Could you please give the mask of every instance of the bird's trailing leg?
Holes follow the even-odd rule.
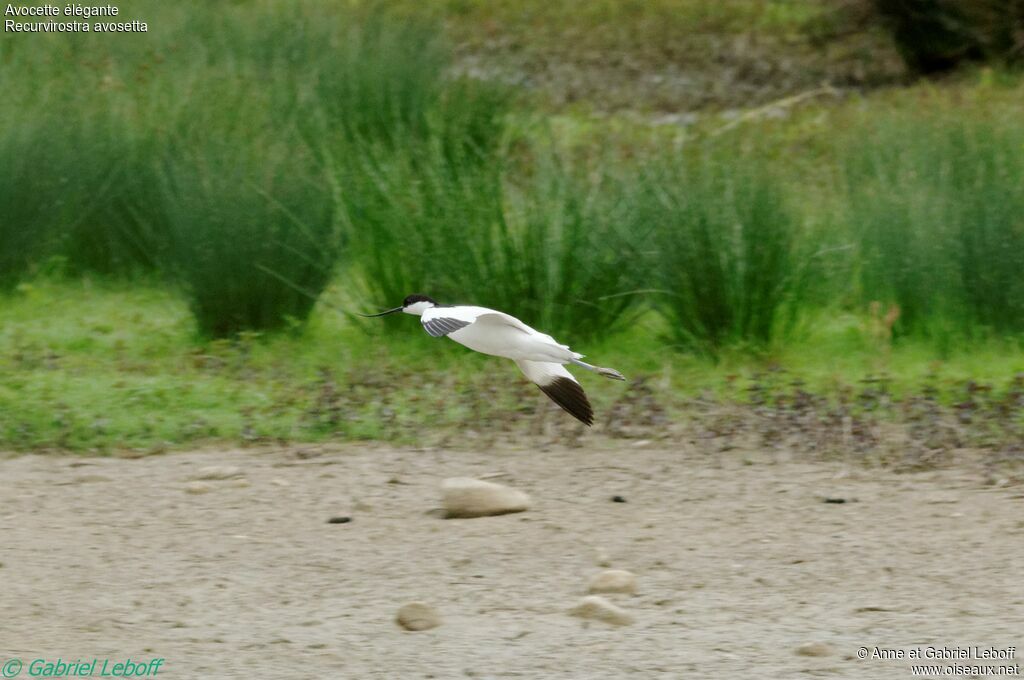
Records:
[[[626,380],[626,378],[619,372],[614,369],[595,366],[582,361],[578,359],[572,359],[571,363],[582,368],[595,372],[607,378],[618,380]]]

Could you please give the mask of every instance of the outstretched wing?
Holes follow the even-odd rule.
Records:
[[[521,360],[516,360],[517,364],[529,380],[533,382],[553,401],[570,414],[588,426],[593,424],[593,410],[585,393],[577,381],[562,364]]]
[[[421,315],[420,320],[427,333],[434,337],[446,336],[460,329],[472,324],[495,324],[511,327],[528,334],[535,334],[535,331],[510,315],[483,307],[465,306],[455,307],[436,307],[428,309]]]
[[[433,337],[442,337],[454,332],[471,324],[472,322],[462,320],[449,317],[444,317],[427,319],[421,318],[421,322],[427,333]]]

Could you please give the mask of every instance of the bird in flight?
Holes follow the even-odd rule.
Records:
[[[593,423],[593,410],[586,395],[576,379],[566,368],[565,364],[572,364],[615,380],[625,380],[624,376],[614,369],[599,367],[580,361],[584,356],[508,314],[483,307],[442,305],[426,295],[413,294],[406,297],[401,306],[375,314],[361,316],[371,318],[401,312],[419,316],[422,326],[428,334],[434,337],[445,336],[477,352],[512,359],[527,377],[564,410],[588,426]]]

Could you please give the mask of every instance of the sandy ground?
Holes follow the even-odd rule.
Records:
[[[28,455],[0,461],[0,665],[17,656],[27,666],[34,659],[166,659],[160,678],[290,678],[649,678],[912,678],[908,662],[856,659],[858,647],[1017,647],[1015,664],[1024,652],[1024,488],[984,485],[969,467],[903,475],[841,463],[804,463],[734,451],[715,459],[676,450],[611,444],[577,450],[422,451],[364,447],[192,452],[131,460]],[[439,482],[447,476],[485,476],[530,492],[535,506],[524,514],[446,521],[429,512],[439,505]],[[639,593],[608,596],[637,617],[634,625],[617,628],[568,616],[602,561],[637,574]],[[430,631],[406,632],[393,622],[398,607],[415,599],[438,607],[444,624]],[[209,481],[202,495],[186,491],[200,468],[211,465],[238,465],[246,480]],[[824,657],[796,653],[806,643],[824,643]],[[332,516],[351,516],[351,523],[328,524]]]

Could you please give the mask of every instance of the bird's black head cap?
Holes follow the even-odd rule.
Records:
[[[428,296],[420,294],[411,294],[404,299],[403,303],[403,307],[408,307],[418,302],[427,302],[437,306],[437,302]]]

